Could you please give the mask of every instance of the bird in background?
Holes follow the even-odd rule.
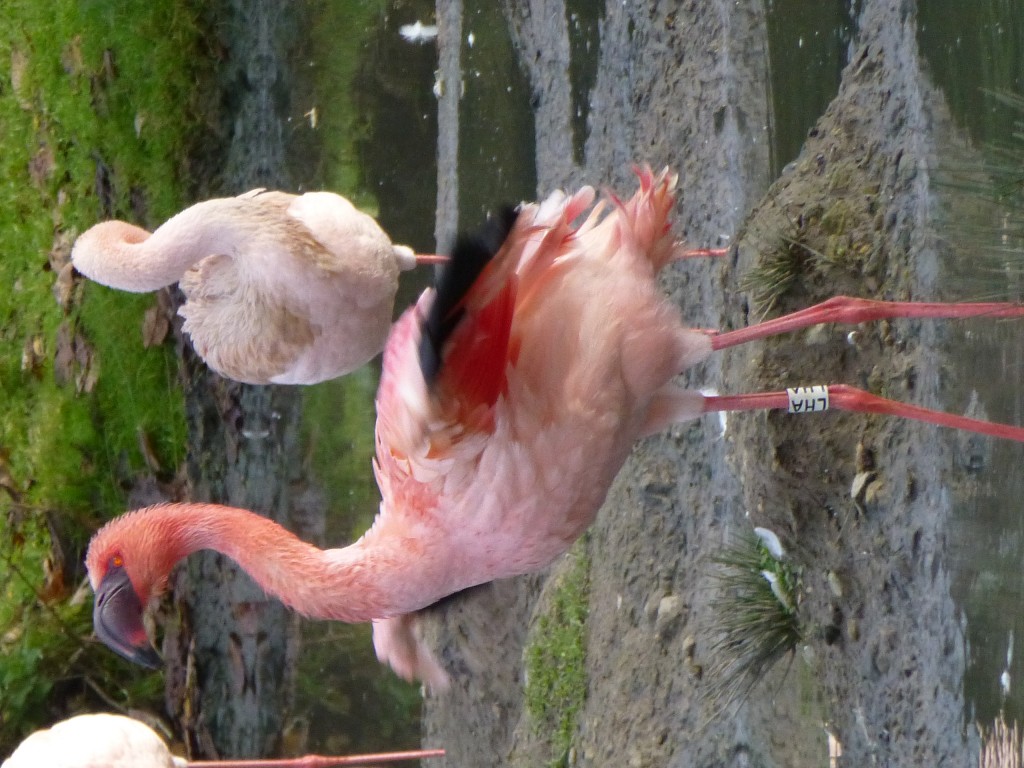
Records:
[[[408,42],[413,43],[424,44],[436,40],[439,29],[436,24],[424,24],[418,20],[413,23],[406,24],[399,26],[399,32],[402,38]]]
[[[98,637],[127,658],[157,663],[141,620],[143,607],[164,589],[172,565],[192,552],[211,548],[235,560],[262,588],[305,616],[354,622],[372,621],[376,654],[400,675],[442,690],[448,681],[445,670],[416,633],[416,611],[466,587],[542,569],[567,550],[594,520],[614,478],[638,439],[707,412],[779,408],[801,413],[833,408],[901,416],[1024,442],[1024,428],[991,423],[894,402],[842,384],[745,395],[708,395],[676,386],[674,377],[718,350],[821,323],[854,323],[894,317],[942,318],[1023,316],[1023,307],[1004,303],[952,304],[878,301],[838,297],[802,311],[726,333],[688,328],[657,286],[658,271],[682,253],[669,228],[677,178],[666,170],[657,174],[638,168],[639,190],[626,202],[612,195],[591,209],[596,193],[589,187],[497,215],[481,236],[458,241],[435,289],[428,289],[394,326],[385,350],[377,403],[375,475],[383,498],[373,526],[351,546],[322,550],[303,542],[272,521],[244,510],[203,503],[167,504],[128,513],[108,523],[91,541],[86,563],[96,596],[94,623]]]
[[[47,729],[36,731],[22,742],[0,768],[325,768],[350,765],[374,765],[443,756],[445,750],[435,749],[334,757],[311,755],[299,758],[192,761],[173,755],[161,737],[149,726],[133,718],[116,714],[96,713],[79,715],[59,722]]]
[[[165,742],[152,728],[140,721],[127,716],[99,713],[79,715],[60,722],[47,729],[37,731],[28,736],[2,764],[0,768],[135,768],[184,768],[185,760],[173,757]]]
[[[239,196],[202,201],[171,218],[153,232],[118,220],[99,223],[80,235],[72,248],[72,262],[79,272],[104,285],[132,292],[148,292],[178,282],[186,299],[179,312],[196,351],[218,374],[250,384],[311,384],[341,376],[365,364],[382,350],[391,322],[399,272],[420,264],[444,261],[435,255],[416,255],[408,246],[394,245],[372,217],[356,209],[346,198],[325,191],[298,195],[256,189]]]

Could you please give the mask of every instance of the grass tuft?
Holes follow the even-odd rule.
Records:
[[[801,581],[799,569],[786,559],[775,560],[761,539],[750,533],[739,537],[714,558],[717,568],[714,574],[721,592],[712,633],[715,638],[709,650],[712,660],[708,678],[712,681],[708,698],[715,712],[720,712],[741,701],[776,662],[796,648],[802,636],[798,607]]]
[[[978,723],[977,727],[982,744],[979,756],[979,768],[1022,768],[1024,764],[1024,743],[1022,743],[1021,732],[1016,722],[1008,726],[1002,713],[993,723],[991,730],[987,730]]]
[[[796,286],[808,270],[812,254],[803,244],[796,240],[780,235],[775,245],[764,252],[756,265],[740,278],[740,290],[750,295],[757,310],[762,315],[772,310],[778,300]]]

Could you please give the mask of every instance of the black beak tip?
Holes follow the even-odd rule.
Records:
[[[97,636],[103,643],[127,660],[152,669],[162,668],[162,659],[150,643],[142,622],[143,607],[124,572],[119,570],[108,575],[98,587],[94,611],[94,629]]]
[[[151,645],[147,644],[133,649],[132,654],[126,656],[129,660],[154,671],[163,667],[163,660],[157,651]]]

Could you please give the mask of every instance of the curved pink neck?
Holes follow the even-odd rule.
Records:
[[[417,558],[416,547],[403,540],[394,541],[373,531],[346,548],[323,550],[304,542],[273,521],[242,509],[212,504],[163,504],[123,515],[100,531],[91,547],[101,551],[121,550],[129,567],[134,563],[149,584],[160,584],[177,561],[196,551],[209,548],[231,558],[263,589],[293,609],[309,617],[359,622],[411,612],[434,601],[438,596],[423,593],[423,562]]]
[[[115,220],[99,223],[81,235],[73,246],[72,259],[76,268],[92,280],[117,289],[135,292],[153,291],[178,281],[190,267],[208,256],[233,253],[250,233],[235,212],[242,204],[232,198],[204,201],[172,217],[153,233],[129,223]]]

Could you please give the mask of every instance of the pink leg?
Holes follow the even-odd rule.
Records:
[[[334,757],[313,755],[297,758],[286,759],[190,761],[185,764],[190,768],[332,768],[338,766],[371,765],[444,756],[445,749],[427,749],[398,752]]]
[[[819,412],[832,408],[849,411],[897,416],[951,428],[965,430],[1024,443],[1024,428],[984,421],[955,415],[889,400],[850,386],[841,384],[827,386],[796,388],[783,391],[727,396],[704,396],[704,412],[761,410],[765,409],[786,409],[793,413]]]
[[[889,318],[965,318],[979,316],[996,318],[1024,316],[1024,306],[1012,303],[956,303],[894,302],[838,296],[814,306],[748,327],[712,335],[712,349],[718,350],[742,344],[747,342],[820,324],[831,323],[853,324]]]
[[[415,254],[416,264],[421,266],[424,265],[438,265],[445,264],[449,261],[449,257],[441,254]]]
[[[691,258],[710,257],[720,257],[725,256],[728,252],[729,248],[701,248],[697,249],[691,249],[680,251],[673,255],[673,260],[679,260]]]

